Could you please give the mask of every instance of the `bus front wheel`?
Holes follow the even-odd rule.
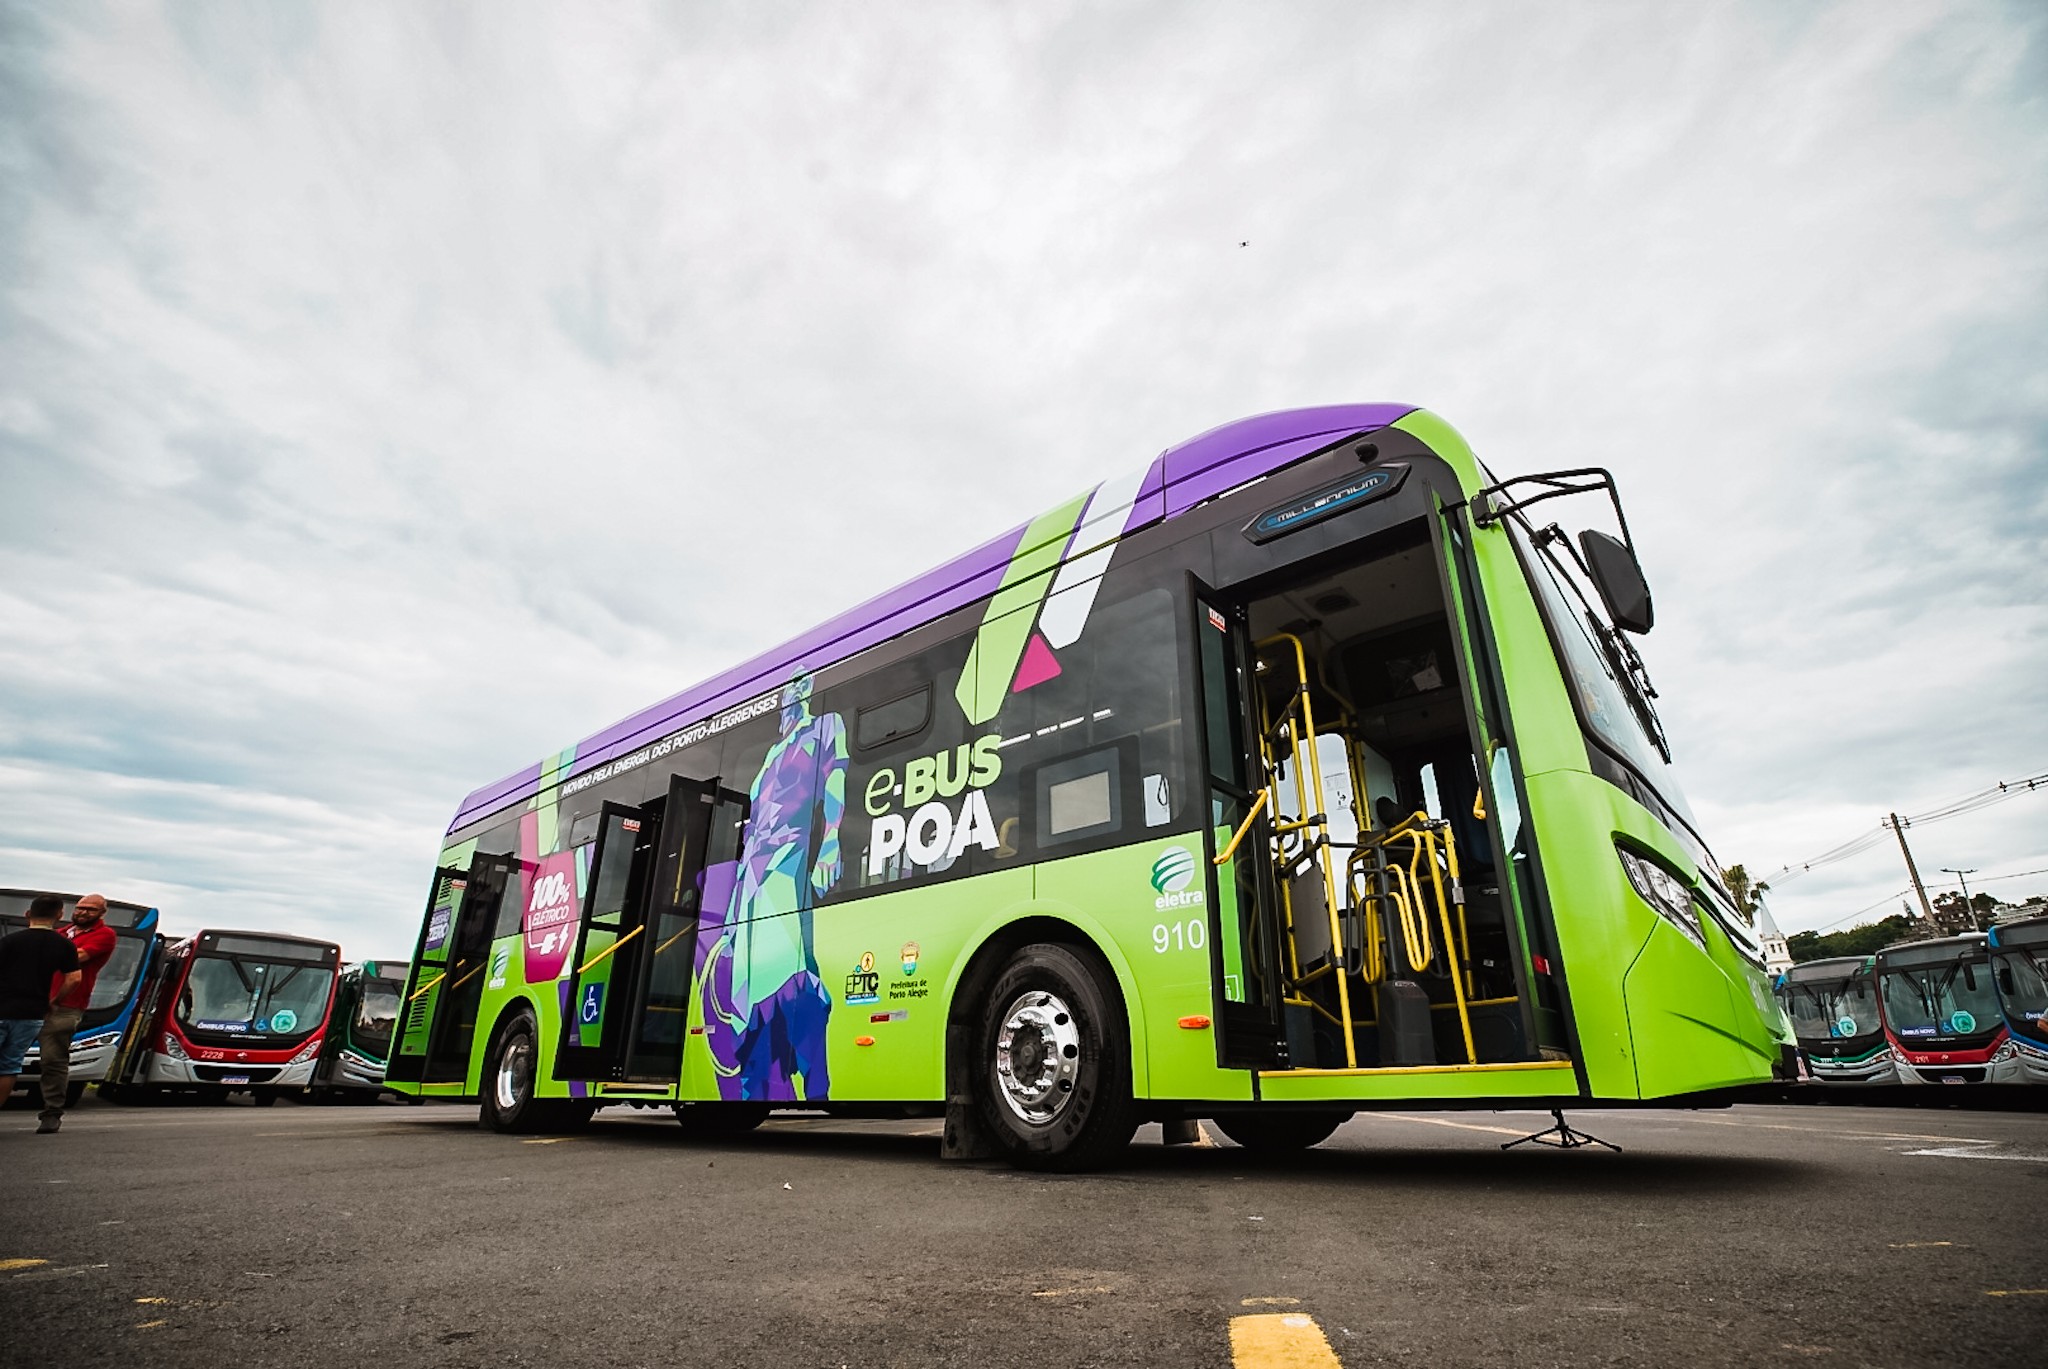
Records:
[[[553,1130],[573,1130],[587,1123],[596,1109],[593,1102],[573,1099],[550,1100],[535,1097],[539,1058],[537,1030],[532,1017],[522,1013],[511,1020],[500,1033],[487,1061],[482,1086],[480,1125],[502,1133],[528,1133]]]
[[[1129,1046],[1114,994],[1101,971],[1066,945],[1043,943],[1024,946],[1010,958],[988,993],[976,1055],[977,1101],[983,1122],[1014,1163],[1025,1168],[1070,1171],[1092,1168],[1108,1162],[1128,1146],[1137,1123],[1131,1096]]]

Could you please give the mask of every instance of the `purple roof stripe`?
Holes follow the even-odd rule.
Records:
[[[806,633],[635,714],[578,743],[568,777],[741,702],[799,672],[828,666],[996,590],[1027,525],[1014,529],[913,580],[866,601]],[[1263,415],[1220,426],[1167,450],[1152,463],[1126,521],[1125,532],[1180,513],[1207,499],[1289,462],[1344,433],[1380,428],[1413,411],[1413,405],[1335,405]],[[536,764],[469,794],[449,827],[453,830],[538,788],[542,766]]]

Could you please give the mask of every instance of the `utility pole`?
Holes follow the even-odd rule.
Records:
[[[1976,911],[1971,903],[1965,875],[1977,872],[1979,867],[1971,867],[1967,869],[1958,869],[1951,867],[1942,867],[1943,872],[1957,875],[1961,885],[1964,907],[1971,920],[1972,930],[1982,930]]]
[[[1900,846],[1915,892],[1930,929],[1936,925],[1931,903],[1923,886],[1903,831],[1904,823],[1895,812],[1888,815],[1887,825],[1893,830]]]

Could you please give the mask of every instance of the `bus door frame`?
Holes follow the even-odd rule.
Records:
[[[427,1005],[431,1016],[418,1079],[423,1084],[467,1083],[484,986],[483,971],[488,967],[500,903],[518,874],[517,861],[510,855],[475,853],[466,873],[438,869],[428,914],[429,922],[444,878],[451,875],[466,882],[452,914],[441,962],[441,977],[428,985],[432,992]],[[468,1010],[466,1024],[456,1021],[465,1004]],[[428,966],[421,964],[413,977],[424,975]],[[474,963],[462,953],[473,950]]]
[[[1590,1093],[1561,950],[1558,943],[1517,740],[1507,700],[1505,673],[1494,638],[1486,630],[1488,608],[1475,545],[1477,532],[1469,503],[1447,503],[1433,493],[1432,546],[1461,677],[1468,736],[1485,760],[1479,778],[1489,808],[1485,822],[1511,947],[1525,1052],[1536,1059],[1544,1047],[1561,1046],[1570,1054],[1580,1094]],[[1524,835],[1521,867],[1503,837],[1502,804],[1493,762],[1495,748],[1507,751],[1512,788]],[[1563,1039],[1546,1041],[1546,1014],[1555,1015],[1554,1030]],[[1562,669],[1565,661],[1546,633],[1545,640]],[[1545,958],[1552,972],[1543,975],[1535,961]],[[1554,1005],[1541,1002],[1545,988],[1556,998]],[[1521,568],[1521,574],[1541,573],[1539,568]],[[1510,546],[1510,557],[1519,568],[1520,559]]]
[[[745,821],[746,798],[723,789],[717,778],[703,781],[672,774],[665,802],[638,807],[604,803],[568,978],[570,986],[552,1071],[555,1080],[678,1084],[686,1045],[703,875],[720,820]],[[626,858],[632,862],[618,910],[599,910],[597,894],[608,862],[617,860],[628,821],[640,824]],[[659,957],[675,952],[689,958],[672,992],[658,992],[656,973],[665,967]],[[592,923],[600,913],[618,915],[611,949],[588,947]],[[672,1040],[647,1030],[654,1013],[677,1014]],[[594,1004],[595,1019],[584,1023],[586,989],[604,984]],[[601,980],[583,978],[607,959],[612,961]],[[597,1042],[586,1042],[584,1027],[597,1027]]]
[[[1251,1000],[1252,966],[1262,963],[1275,980],[1279,973],[1279,896],[1270,861],[1272,803],[1230,778],[1231,773],[1250,778],[1261,764],[1255,742],[1258,732],[1249,664],[1253,659],[1247,608],[1224,598],[1191,574],[1189,578],[1189,668],[1197,717],[1198,773],[1204,807],[1202,872],[1208,908],[1210,958],[1218,1064],[1226,1068],[1262,1069],[1285,1069],[1289,1063],[1281,1006],[1284,988],[1276,982],[1270,985],[1263,1004]],[[1234,878],[1241,862],[1249,861],[1254,914],[1246,920],[1238,910],[1239,928],[1250,925],[1255,944],[1245,945],[1240,933],[1229,940],[1239,947],[1242,998],[1229,998],[1222,888],[1227,873],[1215,861],[1235,836],[1239,837],[1229,873]],[[1220,767],[1211,756],[1210,701],[1203,652],[1220,632],[1226,679],[1235,680],[1235,697],[1212,702],[1236,716],[1237,770]],[[1222,816],[1230,816],[1227,832],[1218,831]],[[1237,877],[1238,891],[1248,883]]]

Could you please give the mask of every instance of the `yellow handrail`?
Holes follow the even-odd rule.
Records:
[[[1261,810],[1265,807],[1270,797],[1270,787],[1259,791],[1252,808],[1225,848],[1211,863],[1216,866],[1224,865],[1232,856]]]
[[[579,967],[576,973],[580,975],[586,972],[612,955],[644,930],[644,925],[634,928],[600,951]]]
[[[444,970],[419,988],[408,997],[408,1002],[415,1001],[434,987],[447,977],[447,971]]]

